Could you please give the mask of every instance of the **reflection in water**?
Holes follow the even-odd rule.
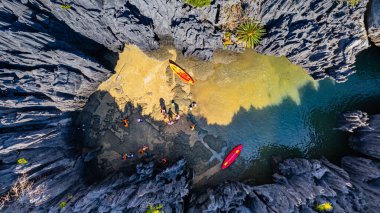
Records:
[[[158,99],[162,98],[168,102],[173,99],[178,102],[182,111],[186,109],[190,101],[194,100],[199,103],[199,113],[206,118],[209,124],[213,123],[226,125],[230,123],[234,115],[242,108],[247,110],[253,107],[259,109],[272,105],[280,104],[285,98],[290,97],[295,103],[300,104],[299,89],[312,81],[315,88],[317,85],[307,73],[300,68],[290,63],[286,58],[261,55],[249,50],[241,54],[235,54],[225,51],[218,52],[210,63],[194,59],[178,56],[173,48],[166,48],[146,54],[140,50],[136,46],[128,45],[120,55],[116,68],[116,73],[99,87],[100,90],[108,91],[115,98],[120,110],[124,109],[125,103],[130,100],[135,104],[143,105],[143,114],[150,115],[157,120],[161,118]],[[193,88],[179,80],[168,68],[168,59],[173,59],[195,78],[195,84]]]

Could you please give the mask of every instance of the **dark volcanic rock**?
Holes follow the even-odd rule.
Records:
[[[380,0],[371,0],[371,1],[368,14],[367,23],[368,31],[368,35],[371,40],[375,45],[380,46],[380,4]]]

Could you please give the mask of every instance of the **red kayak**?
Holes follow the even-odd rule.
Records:
[[[227,155],[227,156],[223,162],[222,167],[223,170],[229,167],[236,159],[240,154],[242,150],[243,146],[241,144],[237,146]]]

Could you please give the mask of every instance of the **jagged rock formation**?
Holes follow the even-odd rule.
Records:
[[[0,8],[0,195],[9,190],[21,174],[26,173],[29,180],[34,181],[33,191],[44,190],[40,196],[11,203],[4,211],[11,212],[16,208],[21,212],[59,211],[58,204],[70,193],[74,195],[63,212],[110,211],[142,211],[148,204],[165,203],[165,212],[177,212],[183,209],[183,199],[187,196],[191,177],[183,161],[156,175],[152,175],[152,165],[140,165],[137,173],[131,175],[113,174],[101,182],[88,186],[86,182],[86,162],[92,158],[83,156],[78,143],[70,143],[73,130],[71,111],[81,109],[89,96],[112,71],[117,55],[115,51],[120,50],[124,43],[133,43],[147,50],[159,47],[161,37],[172,36],[175,45],[185,54],[207,59],[211,57],[214,50],[222,47],[218,15],[225,1],[218,0],[209,8],[197,9],[182,4],[179,0],[168,3],[164,0],[96,1],[81,0],[69,2],[73,8],[67,10],[60,7],[61,1],[29,0],[16,1],[1,0]],[[316,79],[325,77],[324,72],[338,81],[344,81],[352,71],[351,67],[356,53],[367,46],[362,22],[366,0],[353,10],[345,4],[332,1],[306,1],[294,3],[290,1],[267,1],[253,1],[244,7],[247,13],[258,8],[252,15],[266,25],[268,35],[257,49],[262,53],[287,56],[295,63],[305,67]],[[317,194],[317,199],[330,200],[337,207],[348,211],[362,208],[374,209],[378,203],[378,161],[359,158],[345,158],[342,165],[352,179],[353,186],[348,185],[349,181],[347,173],[325,161],[290,160],[283,164],[280,174],[275,175],[277,184],[254,187],[236,183],[228,185],[230,191],[235,190],[236,200],[230,198],[231,202],[220,202],[226,192],[216,192],[219,198],[215,202],[212,193],[193,199],[192,211],[203,209],[227,209],[243,203],[244,210],[253,209],[271,212],[275,209],[304,209],[309,212]],[[360,131],[353,141],[363,142],[363,146],[355,149],[378,158],[378,151],[375,145],[376,140],[365,139],[364,134],[376,135],[377,131]],[[29,164],[17,165],[17,159],[22,156],[28,159]],[[305,187],[305,192],[295,185],[310,183],[314,188]],[[371,205],[360,193],[372,198]],[[351,205],[345,205],[342,199],[355,202]],[[293,187],[293,191],[283,192],[287,186]],[[370,126],[379,126],[376,118]],[[299,199],[286,197],[305,196]],[[317,190],[324,189],[327,195]],[[285,193],[280,195],[275,192]]]
[[[340,127],[335,129],[349,132],[352,133],[355,129],[368,126],[368,121],[369,119],[368,114],[359,110],[351,112],[343,113],[340,122]]]
[[[366,10],[367,0],[360,1],[360,4],[354,8],[348,6],[346,1],[321,1],[317,0],[303,1],[274,1],[259,1],[259,12],[256,16],[265,26],[267,30],[267,35],[256,49],[261,53],[275,55],[286,56],[293,63],[299,65],[305,69],[316,79],[321,79],[330,76],[338,82],[343,82],[347,80],[347,76],[355,72],[353,65],[357,54],[368,47],[368,42],[366,38],[366,32],[364,24],[364,15]]]
[[[372,115],[374,116],[370,116],[370,119],[368,128],[361,128],[356,131],[354,137],[351,139],[350,144],[353,149],[366,155],[371,156],[375,158],[380,159],[380,153],[378,149],[379,149],[380,143],[380,115]]]
[[[41,190],[40,196],[27,197],[18,200],[2,209],[2,212],[14,212],[15,207],[21,212],[44,210],[51,212],[113,212],[117,211],[138,212],[144,212],[148,205],[163,204],[165,212],[183,212],[184,208],[184,202],[183,198],[188,195],[191,184],[191,173],[187,168],[184,160],[180,160],[169,168],[153,176],[154,166],[153,162],[145,164],[138,164],[136,168],[136,172],[129,176],[121,173],[110,175],[100,183],[88,187],[83,181],[81,177],[84,166],[83,162],[73,162],[63,161],[62,164],[66,164],[67,170],[64,170],[56,176],[49,176],[50,181],[37,181],[34,185],[33,190]],[[67,202],[66,207],[63,208],[58,205],[63,202]],[[69,199],[68,195],[72,195]],[[42,174],[39,171],[38,175]]]
[[[160,41],[160,38],[172,37],[176,47],[182,51],[184,55],[195,56],[205,59],[212,57],[213,51],[222,48],[222,34],[221,27],[234,19],[224,14],[231,7],[238,5],[243,15],[247,17],[252,17],[264,24],[268,32],[261,44],[256,48],[260,53],[279,56],[286,56],[294,63],[301,66],[308,71],[314,78],[319,79],[329,76],[340,82],[345,81],[347,76],[355,71],[353,65],[357,53],[368,47],[364,25],[364,16],[367,0],[363,0],[359,5],[351,9],[345,1],[321,1],[315,0],[294,2],[265,0],[257,1],[227,1],[218,0],[209,7],[198,9],[184,4],[178,0],[168,3],[164,0],[146,1],[135,0],[127,1],[111,1],[103,2],[82,0],[69,2],[72,9],[61,9],[61,1],[42,1],[32,0],[21,2],[13,2],[5,0],[1,3],[5,9],[6,22],[20,22],[30,26],[36,30],[44,32],[56,37],[58,27],[53,27],[55,23],[60,22],[79,34],[94,41],[113,51],[121,50],[124,43],[133,43],[146,50],[158,48],[160,44],[165,45],[166,39]]]
[[[370,39],[375,45],[380,46],[380,4],[380,0],[371,0],[371,1],[368,13],[367,23],[368,31],[368,35]]]

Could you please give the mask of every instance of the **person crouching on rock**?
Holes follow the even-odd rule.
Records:
[[[194,125],[193,123],[190,127],[191,130],[194,131],[196,127],[195,123]]]
[[[123,155],[123,160],[126,160],[127,158],[130,159],[134,157],[135,156],[134,153],[126,153],[124,154]]]
[[[167,158],[162,158],[161,161],[162,164],[165,165],[167,164]]]
[[[125,127],[129,127],[129,122],[127,118],[124,118],[122,121]]]
[[[149,147],[147,145],[143,145],[143,147],[138,150],[138,152],[140,155],[144,155],[146,151],[147,151]]]

